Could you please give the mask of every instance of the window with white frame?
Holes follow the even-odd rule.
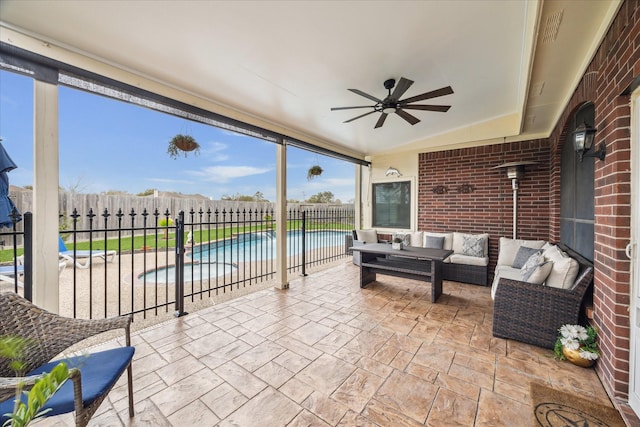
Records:
[[[372,226],[376,228],[386,228],[411,229],[411,201],[412,195],[411,180],[406,181],[400,181],[377,183],[372,183]]]

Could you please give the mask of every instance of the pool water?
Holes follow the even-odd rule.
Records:
[[[194,247],[193,253],[188,254],[193,260],[204,263],[208,262],[231,263],[268,260],[275,258],[276,244],[276,239],[273,231],[252,233],[244,233],[233,238],[208,244],[204,244]],[[313,250],[321,248],[342,245],[347,232],[325,231],[306,232],[305,246],[307,250]],[[297,230],[287,232],[287,250],[289,256],[302,254],[302,232]]]
[[[187,247],[187,257],[192,259],[192,263],[185,262],[184,271],[185,282],[190,282],[223,276],[232,272],[237,269],[237,263],[269,260],[275,258],[276,248],[276,237],[273,231],[244,233],[230,239],[193,246],[193,252],[188,252],[191,248]],[[326,231],[306,232],[305,239],[306,250],[311,250],[342,245],[348,232]],[[147,283],[175,283],[175,266],[167,266],[145,272],[139,275],[137,278]],[[289,256],[302,254],[302,244],[303,233],[298,230],[287,232],[287,249]]]
[[[238,268],[231,264],[206,263],[208,264],[188,263],[184,267],[184,278],[185,282],[193,282],[210,278],[223,276],[233,271]],[[139,274],[138,278],[148,283],[165,284],[175,282],[175,266],[162,267]]]

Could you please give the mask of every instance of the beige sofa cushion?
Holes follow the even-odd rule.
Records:
[[[423,234],[425,240],[427,236],[440,237],[444,237],[444,240],[443,249],[450,250],[452,249],[453,241],[453,233],[446,233],[426,232],[426,230]],[[426,242],[423,242],[423,247],[424,247]]]
[[[574,259],[570,257],[564,252],[554,245],[550,245],[543,253],[545,259],[553,262],[553,267],[545,283],[548,286],[565,289],[569,289],[573,286],[579,271],[579,263]]]
[[[423,239],[424,239],[423,233],[422,231],[418,231],[416,232],[411,232],[410,235],[410,245],[414,247],[423,247],[424,243]]]
[[[541,284],[545,282],[552,270],[554,263],[551,261],[547,261],[537,265],[532,273],[531,273],[526,281],[530,283]]]
[[[377,233],[377,229],[366,229],[362,230],[356,230],[357,238],[360,241],[364,243],[378,243]]]
[[[532,240],[514,239],[503,237],[499,238],[499,251],[497,265],[502,266],[511,266],[513,263],[516,255],[520,246],[525,246],[538,249],[542,248],[546,242],[541,240]]]
[[[491,298],[494,299],[498,284],[500,278],[504,278],[508,279],[521,281],[521,269],[514,268],[509,265],[498,265],[495,270],[494,280],[492,284],[491,293]]]
[[[532,254],[521,269],[521,280],[526,282],[538,284],[542,284],[546,279],[552,270],[554,261],[546,260],[541,251],[536,253]]]

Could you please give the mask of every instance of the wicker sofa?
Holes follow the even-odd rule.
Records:
[[[469,234],[456,232],[440,233],[423,231],[399,233],[395,235],[403,238],[404,244],[409,246],[432,247],[453,250],[453,254],[443,262],[443,279],[459,282],[488,286],[488,267],[489,261],[488,242],[489,238],[488,234]],[[375,229],[368,230],[353,230],[352,234],[346,243],[347,247],[369,243],[384,242],[384,240],[380,240]],[[477,248],[475,255],[469,255],[465,242],[475,241]],[[353,252],[353,264],[360,265],[359,252]]]
[[[593,264],[588,260],[564,245],[555,246],[563,252],[563,256],[568,257],[577,262],[577,273],[568,272],[564,280],[571,282],[565,287],[554,287],[546,280],[543,284],[527,282],[513,278],[513,272],[509,273],[505,266],[498,264],[492,291],[494,298],[493,327],[493,335],[497,337],[511,339],[547,348],[553,348],[558,335],[558,329],[565,324],[585,324],[587,319],[583,315],[582,304],[586,294],[591,289],[593,280]],[[539,249],[543,250],[553,246],[543,242]],[[500,252],[507,251],[512,253],[513,248],[502,248],[502,240]],[[530,246],[540,245],[532,241],[525,241]]]

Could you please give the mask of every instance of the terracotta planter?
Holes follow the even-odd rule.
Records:
[[[191,138],[174,138],[174,143],[180,150],[188,152],[195,150],[198,146],[198,144]]]
[[[571,350],[563,347],[562,351],[565,358],[572,363],[578,366],[584,367],[586,368],[590,367],[594,364],[595,360],[585,359],[580,357],[579,350]]]

